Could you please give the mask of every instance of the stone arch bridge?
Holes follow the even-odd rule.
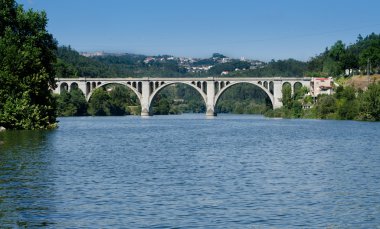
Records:
[[[108,84],[118,84],[126,86],[134,92],[140,100],[142,117],[151,115],[151,104],[156,95],[165,87],[174,84],[185,84],[190,86],[200,93],[206,105],[206,115],[211,116],[216,115],[215,111],[215,107],[221,95],[232,86],[242,83],[252,84],[262,89],[267,95],[271,101],[273,108],[277,108],[282,107],[282,86],[287,83],[290,84],[293,92],[297,84],[304,86],[310,89],[310,78],[286,78],[282,77],[260,78],[226,78],[222,77],[194,78],[152,78],[146,77],[142,78],[56,78],[57,87],[53,92],[59,94],[64,90],[70,91],[73,87],[77,87],[82,91],[88,102],[93,92],[96,88],[104,86]]]

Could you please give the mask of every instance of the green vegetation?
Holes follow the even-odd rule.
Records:
[[[70,47],[63,46],[58,48],[57,54],[58,58],[56,66],[57,77],[73,78],[78,77],[90,77],[94,78],[101,77],[131,77],[129,76],[138,77],[144,77],[148,76],[153,77],[174,77],[186,75],[186,70],[175,61],[171,60],[167,61],[157,61],[143,62],[148,56],[131,54],[98,56],[94,57],[88,57],[82,56]],[[168,56],[158,56],[157,59],[168,58]]]
[[[87,102],[82,92],[77,88],[72,89],[70,92],[64,91],[59,95],[55,95],[58,103],[57,115],[61,116],[82,116],[86,115],[101,116],[119,116],[133,114],[139,114],[140,110],[138,107],[139,103],[137,96],[131,91],[124,86],[116,85],[108,85],[105,87],[100,87],[93,92],[89,102]]]
[[[204,113],[206,109],[204,100],[196,90],[191,87],[187,85],[181,84],[169,86],[160,91],[156,96],[152,103],[153,113],[155,115],[175,114],[188,113]]]
[[[236,71],[229,74],[228,73],[228,77],[272,77],[276,76],[289,77],[301,77],[305,76],[307,69],[308,63],[292,59],[288,59],[286,60],[272,60],[268,63],[263,66],[256,69],[249,70],[243,71]]]
[[[360,34],[358,37],[356,43],[346,46],[342,41],[338,41],[329,49],[326,48],[325,52],[311,59],[308,63],[308,75],[314,76],[341,76],[345,75],[345,70],[348,69],[350,75],[362,73],[380,73],[380,34],[373,33],[363,38]]]
[[[215,108],[216,113],[223,113],[246,114],[263,114],[266,110],[271,109],[271,102],[270,100],[264,91],[256,86],[249,84],[239,84],[233,86],[224,92],[219,99]]]
[[[64,91],[59,95],[55,95],[57,102],[57,112],[59,116],[80,116],[87,115],[87,110],[88,104],[83,94],[79,89],[75,88],[70,92]]]
[[[55,65],[56,73],[56,77],[76,78],[77,77],[89,77],[112,76],[110,73],[109,67],[102,63],[93,59],[82,56],[77,52],[71,49],[71,47],[66,47],[58,47],[57,54],[58,59]]]
[[[55,77],[55,70],[53,64],[56,60],[55,51],[57,47],[56,43],[51,34],[46,31],[47,18],[45,12],[26,11],[13,0],[0,0],[0,92],[0,125],[8,129],[42,129],[55,127],[56,123],[56,104],[50,89],[55,86],[54,75]]]
[[[291,96],[290,88],[287,84],[283,88],[283,108],[267,111],[266,116],[271,117],[296,118],[306,118],[329,119],[350,120],[373,121],[380,121],[380,82],[370,84],[367,91],[358,90],[350,86],[345,87],[341,86],[337,87],[335,95],[321,95],[316,98],[316,101],[312,108],[308,109],[303,109],[303,104],[311,104],[311,98],[307,96],[306,97],[300,96],[306,92],[302,87],[297,96]]]
[[[220,63],[215,65],[209,70],[208,74],[211,75],[219,75],[224,71],[232,72],[236,70],[235,69],[245,70],[250,68],[250,63],[243,61],[234,60],[226,63]]]

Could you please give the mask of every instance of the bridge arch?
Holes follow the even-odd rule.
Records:
[[[95,90],[101,87],[105,87],[106,85],[115,84],[124,86],[132,90],[137,97],[138,97],[140,103],[141,105],[141,93],[138,92],[136,88],[134,88],[130,85],[126,83],[114,82],[106,82],[108,83],[99,84],[99,87],[95,88],[90,91],[86,97],[87,102],[89,102],[92,95]]]
[[[163,90],[165,88],[170,85],[181,84],[187,85],[193,88],[200,94],[204,101],[205,105],[207,104],[207,96],[202,89],[198,87],[190,82],[189,82],[173,81],[175,82],[171,82],[162,84],[152,92],[149,98],[148,105],[150,110],[153,101],[159,92]]]
[[[269,98],[272,104],[272,108],[274,108],[274,97],[270,90],[266,88],[262,85],[254,82],[231,82],[223,88],[215,95],[214,106],[215,108],[216,106],[218,101],[223,94],[227,90],[233,86],[240,84],[250,84],[255,86],[259,88],[264,91]]]
[[[67,91],[68,92],[69,91],[69,87],[68,83],[64,82],[63,82],[59,85],[60,91],[60,92]]]
[[[293,91],[295,92],[300,89],[301,89],[303,85],[302,84],[302,83],[298,81],[294,83],[293,86]]]
[[[69,89],[70,93],[73,89],[79,89],[79,87],[78,83],[74,82],[73,81],[70,85],[70,91]]]

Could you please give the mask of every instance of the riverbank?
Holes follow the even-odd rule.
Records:
[[[346,120],[371,121],[380,121],[380,82],[375,83],[368,84],[368,89],[364,90],[355,88],[352,86],[339,86],[335,88],[335,93],[332,95],[321,95],[316,98],[315,99],[312,104],[306,102],[307,97],[299,98],[293,96],[283,100],[283,107],[275,110],[270,110],[265,113],[265,116],[270,117],[295,118],[304,118]]]

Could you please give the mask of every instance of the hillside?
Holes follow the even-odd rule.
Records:
[[[177,57],[169,55],[150,56],[126,53],[122,54],[115,54],[99,52],[81,54],[70,47],[59,47],[57,52],[58,60],[56,67],[57,77],[172,77],[206,77],[213,76],[244,77],[269,77],[273,76],[294,77],[301,77],[305,76],[314,77],[324,77],[331,76],[335,77],[367,74],[368,69],[371,74],[380,74],[380,34],[373,33],[363,38],[360,34],[354,44],[346,45],[342,41],[338,41],[323,52],[306,62],[292,59],[280,60],[273,60],[267,63],[258,60],[240,59],[231,58],[219,53],[214,53],[210,58],[199,58]]]
[[[355,89],[359,89],[363,90],[367,89],[370,83],[376,82],[380,82],[380,74],[376,74],[374,75],[370,75],[369,77],[365,75],[357,75],[346,79],[343,86],[351,86],[355,88]]]
[[[300,77],[304,76],[307,70],[307,63],[292,59],[275,61],[274,59],[268,63],[256,60],[243,60],[230,58],[218,53],[214,53],[210,58],[196,58],[176,57],[167,55],[159,56],[149,56],[134,54],[110,54],[98,52],[94,53],[86,53],[82,55],[70,47],[63,46],[58,48],[57,52],[58,60],[56,67],[57,77],[140,77],[202,77],[217,76],[240,77],[265,77],[269,76]]]

